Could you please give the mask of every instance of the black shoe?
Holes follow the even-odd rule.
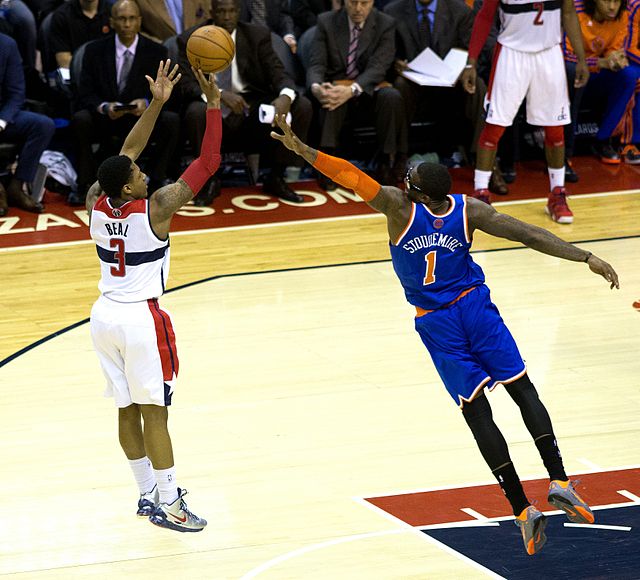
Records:
[[[193,202],[195,206],[201,207],[210,206],[213,202],[221,193],[221,184],[220,179],[213,175],[205,184],[197,195],[194,197]]]
[[[616,165],[621,163],[621,159],[619,154],[617,150],[613,147],[609,141],[598,141],[594,146],[594,151],[596,155],[602,163]]]
[[[72,190],[69,194],[67,198],[67,203],[72,206],[84,206],[86,202],[86,191],[82,192],[83,191],[74,191]]]
[[[507,184],[502,173],[497,164],[493,168],[489,183],[489,190],[493,193],[499,195],[507,195],[509,192]]]
[[[503,180],[506,184],[510,184],[514,182],[517,175],[514,164],[501,164],[499,165]]]
[[[301,203],[304,201],[303,197],[299,195],[291,189],[282,177],[269,175],[264,181],[262,188],[265,193],[293,203]]]
[[[337,184],[325,175],[320,173],[317,177],[317,182],[320,187],[321,188],[326,191],[333,191],[337,188]]]
[[[579,177],[577,173],[573,168],[571,163],[567,158],[565,161],[565,182],[575,183],[579,181]]]

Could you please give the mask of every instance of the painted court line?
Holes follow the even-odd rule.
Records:
[[[485,480],[473,483],[465,484],[454,484],[443,486],[394,491],[393,492],[373,493],[365,494],[364,497],[379,498],[413,494],[454,489],[475,487],[491,485],[497,485],[496,479],[492,480]],[[593,473],[640,469],[640,464],[634,464],[630,465],[613,467],[594,470]],[[547,479],[548,475],[546,472],[520,479],[524,482],[540,479]],[[625,490],[617,492],[640,504],[640,497],[636,496]],[[588,475],[593,472],[571,472],[572,477],[578,477],[581,475]]]
[[[617,490],[617,493],[626,497],[636,503],[640,504],[640,497],[626,490]]]
[[[472,508],[466,507],[462,508],[459,510],[475,518],[480,521],[489,521],[489,518],[481,514]]]
[[[225,232],[252,229],[270,228],[309,223],[321,223],[359,219],[384,218],[382,214],[378,213],[368,214],[341,216],[334,217],[287,221],[216,228],[199,229],[171,232],[171,236],[204,234],[215,232]],[[20,251],[34,249],[43,249],[95,243],[90,238],[83,240],[11,247],[0,248],[0,254],[12,251]],[[637,194],[640,190],[634,189],[588,194],[582,194],[572,197],[572,202],[581,198],[589,198],[608,197],[618,195],[630,195]],[[529,199],[495,202],[494,206],[504,206],[546,202],[547,198],[535,198]]]
[[[625,531],[629,532],[632,528],[629,526],[618,526],[614,525],[594,524],[588,524],[568,523],[564,522],[564,527],[582,528],[591,529],[597,529],[610,530]]]
[[[578,461],[590,469],[594,472],[606,471],[607,470],[603,470],[600,466],[586,458],[578,458]]]

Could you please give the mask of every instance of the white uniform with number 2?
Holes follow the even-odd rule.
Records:
[[[510,126],[522,102],[526,97],[527,123],[539,126],[558,126],[570,123],[570,107],[563,54],[560,43],[562,39],[561,14],[562,0],[548,0],[541,2],[520,2],[512,0],[500,0],[499,11],[501,24],[487,96],[487,123],[503,126]]]

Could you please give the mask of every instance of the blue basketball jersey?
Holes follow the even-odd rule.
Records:
[[[468,230],[466,208],[466,197],[460,194],[448,195],[451,202],[450,210],[444,215],[433,215],[424,204],[413,204],[411,217],[407,226],[397,241],[390,243],[390,250],[394,269],[404,289],[407,301],[411,304],[426,310],[435,310],[452,302],[465,290],[483,283],[485,278],[482,269],[472,259],[469,252],[472,240]]]

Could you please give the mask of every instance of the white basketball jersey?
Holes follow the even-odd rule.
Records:
[[[96,243],[96,247],[101,266],[101,279],[99,283],[99,289],[104,296],[119,302],[135,302],[159,297],[163,294],[169,271],[169,239],[161,240],[154,233],[150,224],[148,198],[128,202],[117,208],[112,206],[107,195],[102,195],[96,202],[91,213],[90,228],[91,237]]]
[[[562,39],[561,18],[561,12],[562,0],[547,0],[532,2],[524,0],[501,0],[499,13],[501,22],[500,32],[497,40],[502,45],[523,52],[538,52],[549,48],[560,43]]]

